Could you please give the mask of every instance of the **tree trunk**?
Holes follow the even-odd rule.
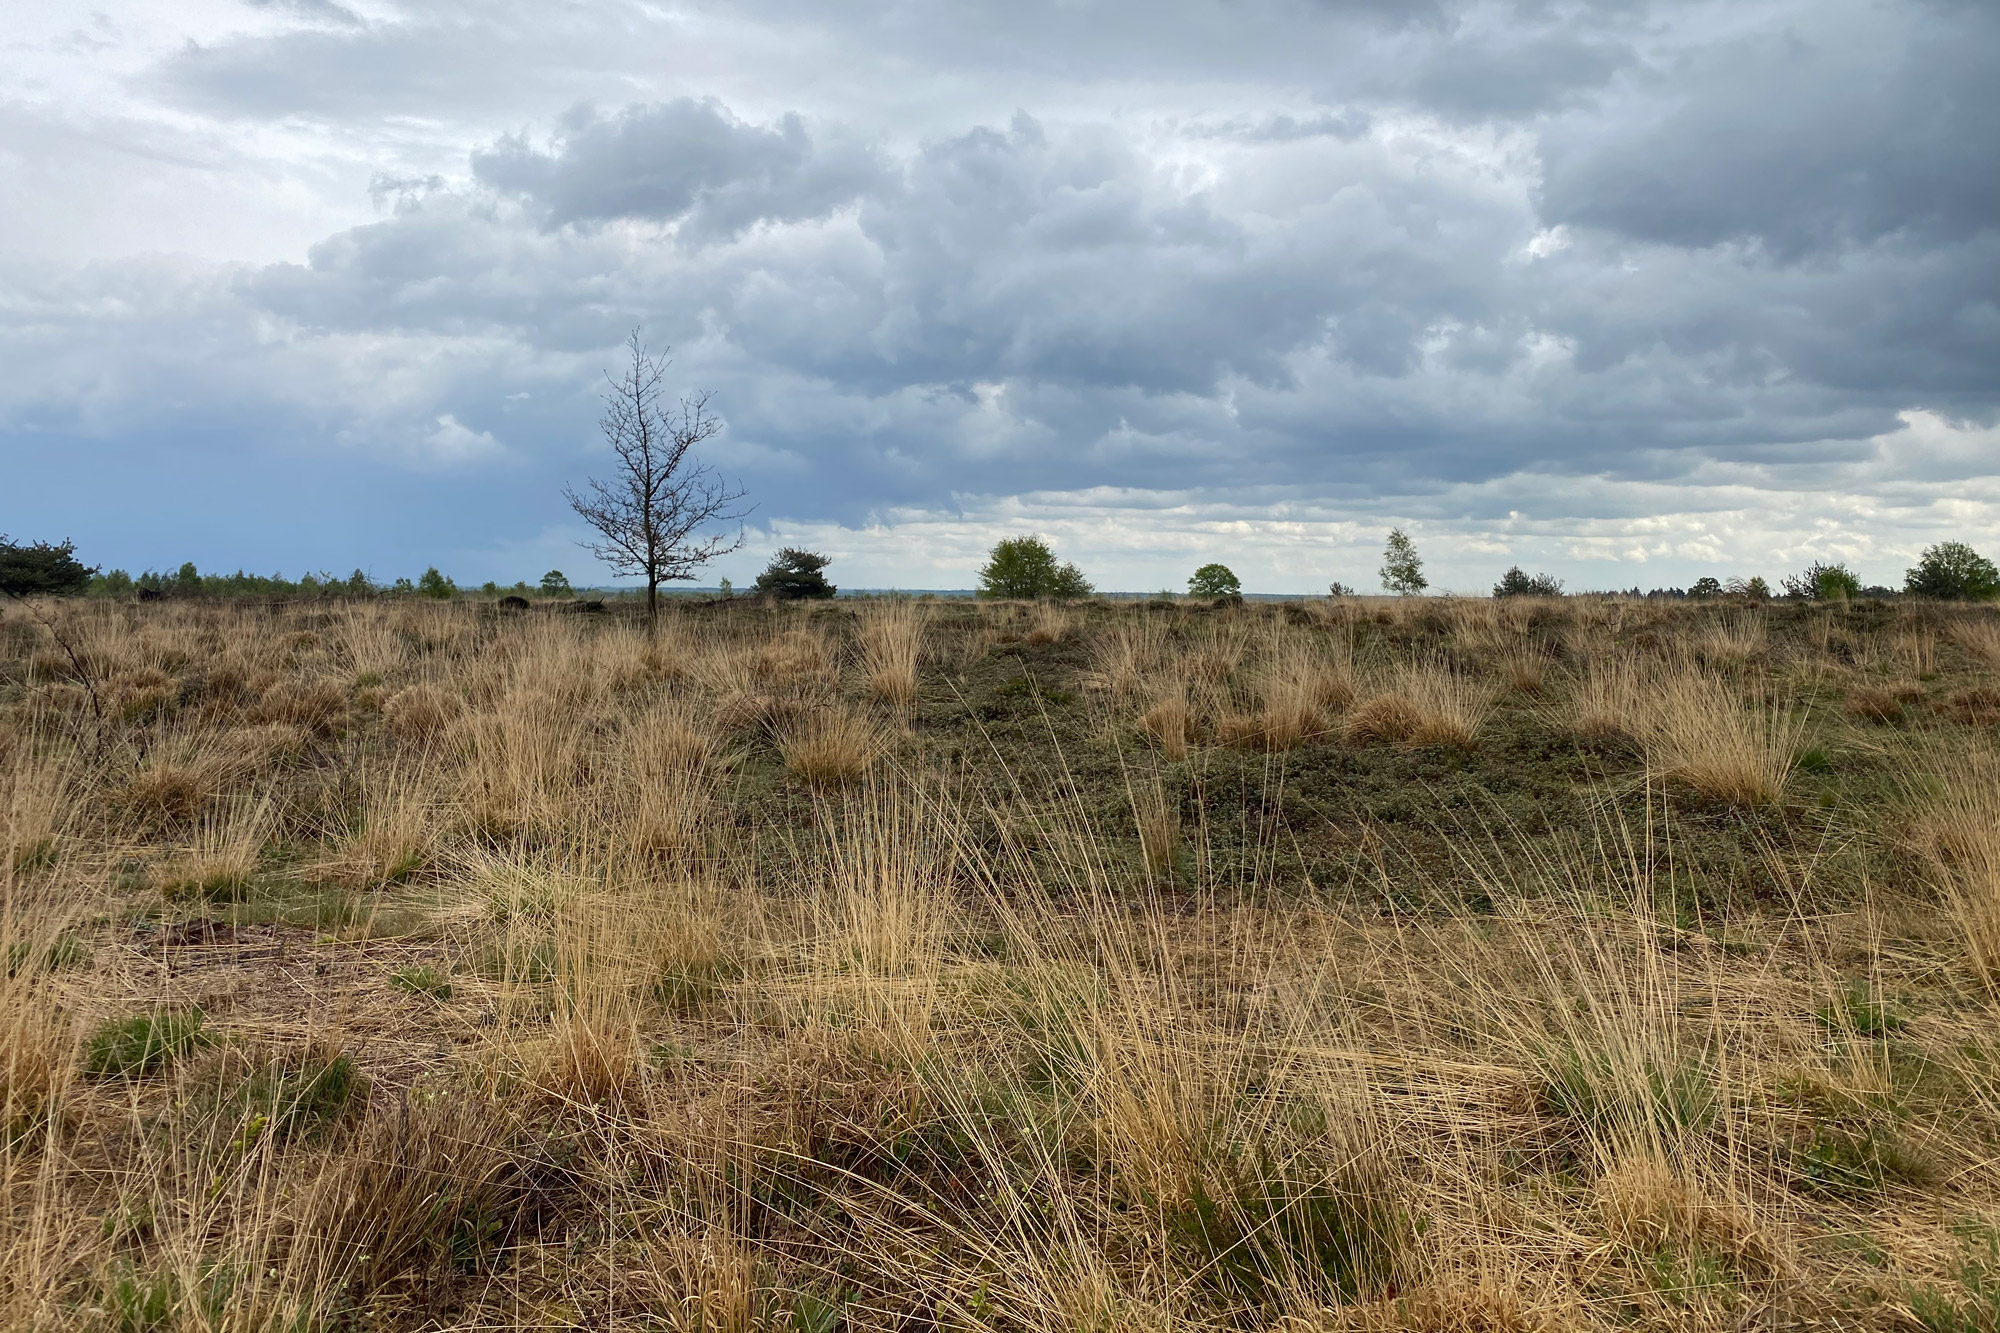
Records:
[[[647,631],[649,640],[655,637],[657,614],[657,577],[649,573],[648,583],[647,620]]]

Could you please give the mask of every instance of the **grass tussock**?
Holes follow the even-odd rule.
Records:
[[[1641,721],[1649,766],[1657,777],[1681,783],[1712,800],[1744,806],[1770,805],[1782,797],[1806,737],[1807,713],[1801,708],[1777,708],[1745,703],[1727,680],[1692,670],[1650,682]]]
[[[859,635],[864,673],[872,693],[900,712],[913,708],[917,695],[924,634],[930,613],[923,604],[907,600],[894,600],[871,610],[862,620]]]
[[[853,782],[867,771],[882,751],[884,741],[874,724],[862,714],[840,708],[806,714],[787,726],[777,742],[787,772],[811,785],[830,786]]]

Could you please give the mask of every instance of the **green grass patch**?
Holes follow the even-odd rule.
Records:
[[[207,1042],[203,1029],[204,1015],[198,1007],[182,1010],[134,1016],[101,1024],[86,1040],[83,1056],[84,1072],[97,1077],[134,1077],[149,1074],[165,1067],[181,1055]]]
[[[453,993],[453,987],[448,975],[432,965],[413,965],[399,968],[392,973],[390,978],[391,984],[412,994],[425,996],[438,1000],[449,999]]]

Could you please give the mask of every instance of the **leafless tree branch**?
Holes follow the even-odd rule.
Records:
[[[692,451],[719,433],[722,423],[708,411],[709,393],[680,398],[674,408],[667,407],[664,380],[669,361],[648,354],[636,328],[628,340],[631,362],[621,379],[607,375],[606,411],[599,424],[618,461],[617,475],[607,482],[588,478],[586,491],[564,488],[569,504],[599,535],[581,544],[618,573],[646,578],[649,631],[656,622],[659,583],[692,578],[703,565],[744,545],[740,521],[750,510],[740,504],[746,493],[723,480]],[[735,535],[703,531],[732,521],[740,523]]]

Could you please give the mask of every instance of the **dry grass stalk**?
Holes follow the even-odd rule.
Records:
[[[1768,625],[1761,612],[1745,611],[1731,618],[1710,623],[1695,641],[1697,653],[1701,660],[1712,665],[1742,665],[1763,656],[1768,651]]]
[[[1636,738],[1643,730],[1642,709],[1647,693],[1645,680],[1638,668],[1628,660],[1606,657],[1593,657],[1572,691],[1570,726],[1579,735],[1595,739]]]
[[[1951,636],[1958,645],[1988,670],[2000,670],[2000,621],[1982,617],[1976,620],[1968,619],[1955,621],[1951,628]]]
[[[1970,967],[1995,996],[2000,996],[2000,758],[1988,741],[1970,745],[1931,744],[1918,754],[1923,767],[1907,777],[1918,813],[1914,828],[1915,839],[1963,937]]]
[[[1158,777],[1129,786],[1142,865],[1148,877],[1154,881],[1170,878],[1179,859],[1182,845],[1182,823],[1179,803],[1170,797],[1163,782]]]
[[[382,708],[384,720],[391,734],[402,740],[415,743],[431,742],[442,736],[461,711],[456,700],[432,684],[418,683],[407,687],[388,697]]]
[[[1547,652],[1535,646],[1521,646],[1509,651],[1503,659],[1503,673],[1510,689],[1518,693],[1532,697],[1542,695],[1550,662]]]
[[[1350,742],[1362,744],[1384,742],[1417,745],[1449,745],[1467,747],[1473,745],[1492,703],[1490,692],[1481,683],[1438,662],[1418,662],[1396,668],[1393,688],[1372,698],[1353,711],[1347,719],[1343,731]]]

